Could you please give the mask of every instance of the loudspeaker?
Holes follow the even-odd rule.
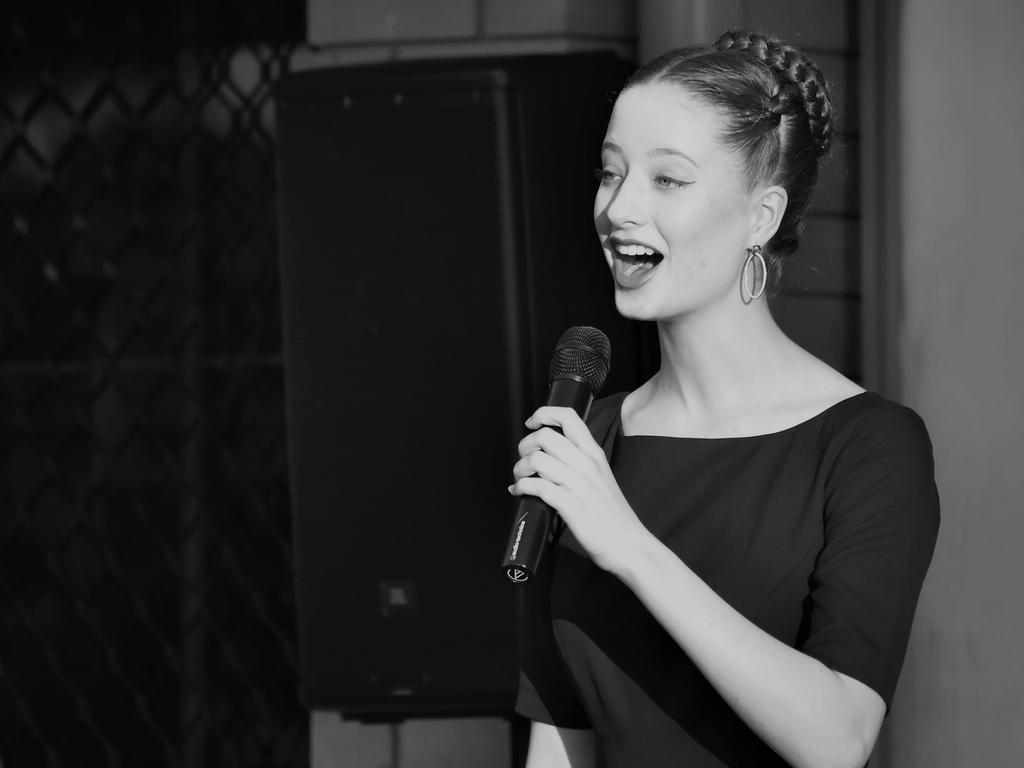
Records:
[[[277,89],[280,242],[288,430],[302,695],[306,705],[368,718],[509,711],[517,678],[516,592],[499,567],[514,508],[506,489],[526,416],[546,399],[547,363],[561,331],[572,325],[595,325],[612,340],[612,370],[606,392],[633,386],[650,373],[657,355],[652,332],[616,316],[611,283],[592,226],[593,177],[613,93],[631,67],[610,55],[573,55],[408,64],[309,71],[284,77]]]

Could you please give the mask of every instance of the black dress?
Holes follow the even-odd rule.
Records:
[[[867,391],[842,401],[801,424],[775,433],[739,438],[678,438],[658,436],[622,436],[620,415],[625,392],[595,402],[587,423],[604,448],[622,491],[643,524],[728,603],[771,635],[874,689],[889,706],[903,659],[917,598],[937,535],[939,516],[930,441],[921,419],[911,410]],[[786,764],[730,709],[675,642],[620,580],[594,566],[567,529],[526,591],[520,687],[516,710],[525,717],[566,727],[593,728],[608,768],[699,768],[705,766],[774,766]]]

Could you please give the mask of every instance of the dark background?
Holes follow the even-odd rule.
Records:
[[[294,599],[287,497],[279,293],[274,205],[274,132],[271,89],[305,34],[304,4],[264,2],[5,3],[0,15],[0,474],[0,758],[5,766],[307,766],[309,720],[297,694]]]

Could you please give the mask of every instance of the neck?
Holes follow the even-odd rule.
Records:
[[[782,384],[786,364],[792,344],[779,328],[770,314],[766,301],[762,300],[739,311],[695,313],[658,324],[661,352],[661,366],[651,383],[653,388],[649,395],[664,402],[674,400],[697,418],[712,418],[716,415],[744,410],[772,395]]]

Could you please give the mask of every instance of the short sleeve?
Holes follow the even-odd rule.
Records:
[[[570,679],[555,638],[550,606],[551,580],[559,548],[553,546],[542,560],[534,577],[524,586],[520,617],[520,664],[519,683],[515,709],[518,714],[530,719],[568,728],[591,728],[591,723]]]
[[[863,415],[853,425],[830,470],[825,487],[825,543],[811,578],[809,625],[801,649],[833,669],[860,681],[876,691],[889,707],[897,683],[921,586],[932,556],[939,525],[939,502],[935,484],[932,450],[926,428],[916,413],[906,407],[887,402]]]

